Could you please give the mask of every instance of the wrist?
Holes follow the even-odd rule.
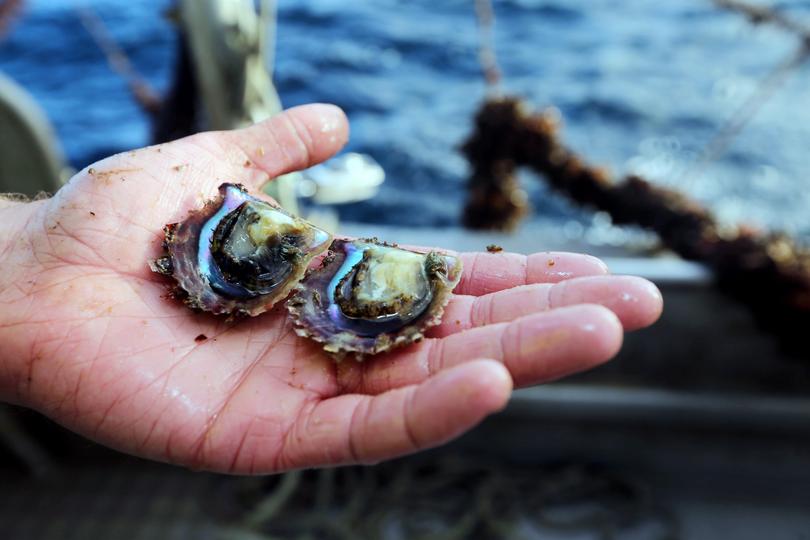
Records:
[[[31,298],[32,288],[28,282],[36,275],[32,245],[33,222],[39,210],[44,205],[43,201],[27,203],[0,198],[0,402],[21,403],[26,375],[27,354],[20,345],[18,325],[25,320],[32,307]]]

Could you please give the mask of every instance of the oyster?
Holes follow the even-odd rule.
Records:
[[[250,196],[242,185],[225,183],[219,187],[220,196],[192,213],[183,222],[165,225],[164,255],[151,263],[152,271],[175,278],[176,283],[175,294],[192,308],[222,314],[255,316],[269,309],[278,301],[284,299],[303,277],[311,260],[326,249],[332,235],[299,218],[291,215],[282,209]]]
[[[426,329],[439,323],[446,304],[461,275],[461,264],[458,258],[434,251],[426,254],[407,250],[371,239],[353,241],[338,239],[333,241],[321,266],[308,274],[286,305],[296,325],[296,333],[323,343],[324,350],[340,360],[348,353],[355,353],[358,359],[423,339]]]

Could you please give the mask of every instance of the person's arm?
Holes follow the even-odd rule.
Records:
[[[282,306],[256,317],[234,321],[194,312],[166,294],[169,282],[151,272],[148,262],[160,254],[164,224],[177,222],[212,196],[223,181],[237,181],[256,193],[268,179],[321,162],[340,149],[349,135],[345,115],[333,106],[313,105],[293,109],[242,130],[200,134],[174,142],[112,156],[79,173],[52,198],[34,203],[0,203],[0,399],[31,407],[68,428],[108,446],[143,457],[204,469],[237,473],[267,473],[305,467],[374,462],[442,444],[504,407],[513,388],[538,384],[599,365],[612,357],[621,345],[623,332],[653,323],[663,307],[658,289],[644,279],[609,275],[604,265],[592,257],[567,253],[461,253],[465,271],[448,304],[443,322],[430,330],[421,342],[360,362],[348,359],[337,365],[316,342],[298,337]]]

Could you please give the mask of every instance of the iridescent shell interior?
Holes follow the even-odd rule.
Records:
[[[151,263],[154,272],[173,277],[177,283],[176,293],[189,307],[219,314],[242,315],[258,315],[286,297],[302,278],[313,258],[325,250],[331,238],[330,234],[274,205],[250,196],[242,186],[235,184],[222,184],[219,189],[219,197],[207,203],[202,209],[191,212],[185,221],[165,226],[164,255]]]
[[[371,239],[352,241],[339,239],[333,241],[321,266],[309,273],[287,305],[295,323],[297,333],[322,343],[325,351],[340,359],[348,353],[354,353],[359,361],[366,355],[375,354],[422,340],[426,329],[439,323],[446,304],[461,275],[461,263],[457,257],[437,252],[421,253],[403,249]]]

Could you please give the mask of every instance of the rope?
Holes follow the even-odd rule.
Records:
[[[283,475],[281,481],[276,489],[267,497],[261,501],[259,505],[243,519],[243,523],[246,528],[253,529],[258,527],[262,523],[273,519],[288,501],[298,487],[300,480],[300,471],[296,471]]]
[[[717,7],[742,14],[754,25],[769,24],[796,34],[801,40],[798,50],[789,54],[787,58],[777,64],[761,81],[752,94],[726,121],[706,145],[693,164],[681,174],[680,180],[699,177],[705,170],[708,165],[715,161],[726,152],[736,137],[742,132],[745,127],[786,82],[790,74],[800,67],[810,56],[810,28],[798,23],[770,7],[754,5],[738,0],[711,0]]]
[[[802,24],[798,23],[792,19],[770,7],[750,4],[739,0],[711,0],[715,5],[720,8],[736,12],[746,16],[751,23],[756,25],[763,24],[769,24],[774,26],[797,34],[804,41],[806,45],[810,45],[810,28]]]
[[[228,527],[226,540],[291,538],[298,539],[365,539],[406,538],[414,540],[460,540],[470,538],[513,539],[541,538],[552,531],[570,534],[595,533],[601,538],[610,538],[641,526],[657,526],[661,540],[670,540],[679,537],[677,523],[671,514],[657,506],[647,486],[600,469],[583,465],[522,467],[452,456],[436,458],[416,458],[370,467],[360,467],[288,473],[254,507],[239,527]]]
[[[777,65],[764,77],[750,97],[730,116],[706,145],[695,162],[682,173],[681,180],[688,178],[697,178],[703,173],[708,165],[715,161],[728,150],[734,140],[763,107],[785,83],[791,74],[810,58],[810,40],[800,46],[798,51],[791,52],[789,56]]]
[[[160,96],[136,70],[123,50],[109,33],[103,21],[92,8],[85,6],[77,6],[76,11],[81,23],[99,48],[105,56],[111,69],[126,81],[132,94],[144,111],[153,116],[158,114],[160,110],[161,100]]]
[[[478,23],[479,33],[479,48],[478,57],[482,72],[492,94],[498,94],[501,80],[501,74],[494,48],[494,26],[495,18],[491,0],[475,0],[475,11]]]

